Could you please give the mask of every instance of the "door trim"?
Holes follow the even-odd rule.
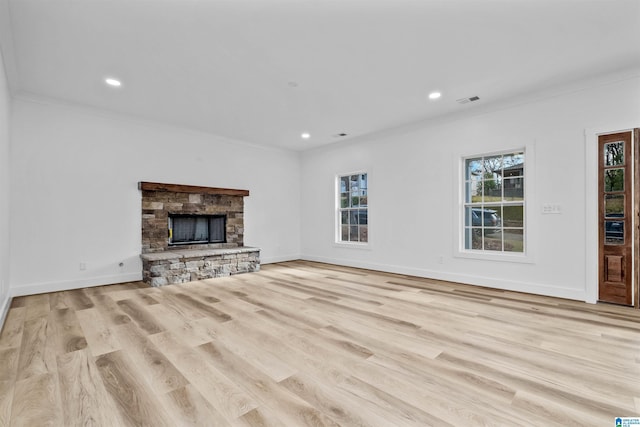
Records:
[[[611,126],[585,129],[585,235],[585,301],[594,304],[598,302],[598,279],[599,275],[598,266],[598,223],[598,168],[599,164],[598,153],[598,135],[626,132],[630,132],[639,127],[640,123],[619,123]],[[638,216],[634,215],[632,226],[635,241],[634,250],[638,240]],[[634,297],[633,304],[637,309],[639,304],[638,285],[637,279],[633,291]],[[637,265],[638,252],[633,252],[634,266]],[[634,157],[634,166],[638,164],[639,154]],[[638,167],[634,167],[634,176],[640,173]],[[635,136],[632,142],[634,146],[639,142]],[[638,268],[635,268],[634,275],[638,277]],[[634,186],[638,184],[634,179]],[[634,193],[639,188],[635,187]]]

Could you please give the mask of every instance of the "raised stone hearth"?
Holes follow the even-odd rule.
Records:
[[[152,286],[161,286],[230,275],[258,271],[260,266],[259,249],[250,247],[228,249],[180,250],[142,254],[144,281]]]
[[[143,280],[153,286],[160,286],[254,271],[258,271],[260,266],[259,248],[244,247],[244,197],[249,196],[249,191],[243,190],[145,182],[139,182],[139,188],[142,192],[142,244]],[[203,232],[202,227],[213,230],[214,224],[208,222],[215,218],[219,220],[215,239]],[[200,231],[184,232],[191,225]]]

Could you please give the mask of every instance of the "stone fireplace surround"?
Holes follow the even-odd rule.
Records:
[[[249,196],[249,191],[232,189],[146,182],[140,182],[138,186],[142,193],[142,243],[143,281],[152,286],[160,286],[254,271],[258,271],[260,266],[259,248],[244,247],[244,197]],[[195,244],[173,246],[169,245],[168,220],[170,214],[207,215],[226,214],[226,243]]]

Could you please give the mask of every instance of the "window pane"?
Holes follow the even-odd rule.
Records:
[[[349,229],[350,233],[349,234],[349,241],[358,242],[359,240],[359,228],[356,224],[355,226],[350,226]]]
[[[350,179],[350,190],[353,192],[358,190],[359,188],[359,180],[360,176],[358,175],[352,175]]]
[[[624,216],[624,194],[606,194],[604,203],[605,209],[605,218],[619,218]]]
[[[500,229],[496,228],[489,229],[484,229],[484,250],[497,251],[502,251],[502,233]]]
[[[520,153],[509,154],[504,156],[502,177],[506,178],[511,177],[520,177],[524,176],[524,153],[520,152]]]
[[[341,214],[341,224],[344,225],[348,225],[349,223],[349,211],[342,211]]]
[[[504,200],[509,201],[522,201],[524,198],[524,178],[520,177],[518,178],[508,178],[503,180],[503,196]]]
[[[499,180],[494,178],[489,178],[482,181],[483,193],[483,202],[492,202],[501,201],[502,197],[501,184]]]
[[[521,205],[518,206],[504,206],[503,209],[502,223],[503,227],[524,227],[524,207]]]
[[[472,228],[471,236],[472,238],[472,249],[476,250],[480,250],[483,248],[483,244],[482,240],[483,236],[482,229],[478,228]]]
[[[340,180],[340,193],[348,193],[349,191],[349,178],[347,177],[341,177]]]
[[[504,249],[505,252],[524,252],[523,229],[503,229]]]
[[[356,192],[351,194],[351,207],[356,207],[360,206],[360,198],[358,193],[356,190]]]
[[[365,225],[368,224],[368,211],[364,209],[362,209],[358,211],[358,221],[357,223],[361,225]]]
[[[605,244],[610,245],[617,245],[624,244],[624,221],[615,221],[605,220]]]
[[[489,176],[493,176],[497,174],[501,174],[503,162],[503,155],[487,157],[485,157],[484,162],[485,177]]]
[[[500,227],[502,224],[502,207],[498,205],[496,206],[486,206],[482,209],[476,209],[476,213],[480,218],[484,227]]]
[[[481,225],[481,221],[477,212],[474,211],[474,208],[468,207],[465,208],[464,219],[464,223],[465,227],[468,227],[472,225]]]
[[[465,167],[465,180],[468,181],[478,179],[483,176],[483,171],[482,160],[480,157],[475,159],[467,159]]]
[[[604,166],[615,166],[624,164],[624,142],[622,141],[607,143],[604,146]]]
[[[360,186],[362,189],[366,189],[368,188],[367,181],[367,174],[362,174],[360,177]]]
[[[469,227],[464,229],[464,248],[468,250],[482,250],[483,244],[482,239],[483,237],[482,232],[482,228],[474,227]]]
[[[356,225],[359,223],[358,220],[358,212],[360,211],[355,210],[351,210],[349,213],[349,224],[352,225]]]
[[[470,202],[474,203],[482,201],[482,182],[481,177],[473,177],[472,181],[466,182],[465,197],[465,202],[469,203]]]
[[[360,242],[368,242],[368,226],[366,225],[360,225],[359,228],[360,238]]]
[[[341,241],[349,241],[349,226],[347,225],[342,225],[341,228]]]
[[[472,231],[474,231],[470,228],[465,228],[464,231],[464,248],[467,249],[472,249]]]
[[[609,169],[604,171],[605,191],[608,192],[624,191],[624,169]]]

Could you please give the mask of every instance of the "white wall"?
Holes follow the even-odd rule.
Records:
[[[256,147],[215,136],[76,107],[50,104],[44,101],[17,98],[14,102],[12,142],[12,172],[11,227],[13,234],[11,257],[11,287],[15,295],[141,279],[140,193],[137,188],[138,181],[160,182],[243,189],[251,191],[245,200],[245,245],[260,247],[264,263],[300,258],[300,217],[299,154],[290,152]],[[86,263],[86,270],[80,271],[79,263]]]
[[[595,128],[617,130],[618,123],[633,123],[640,127],[640,79],[637,75],[623,80],[595,83],[586,88],[517,106],[457,119],[411,127],[306,152],[302,155],[302,256],[306,259],[415,275],[582,300],[587,300],[585,249],[585,130]],[[527,218],[532,262],[522,263],[468,259],[456,256],[455,230],[458,226],[458,172],[453,169],[462,156],[522,147],[528,147],[528,175],[532,185],[527,201],[531,206],[531,216]],[[365,250],[340,247],[334,244],[334,181],[336,174],[364,170],[369,172],[370,248]],[[542,203],[562,204],[561,215],[541,215]]]
[[[10,253],[10,228],[9,224],[10,178],[10,115],[11,103],[2,54],[0,52],[0,329],[7,311],[10,298],[9,292],[10,280],[10,265],[9,261]]]

